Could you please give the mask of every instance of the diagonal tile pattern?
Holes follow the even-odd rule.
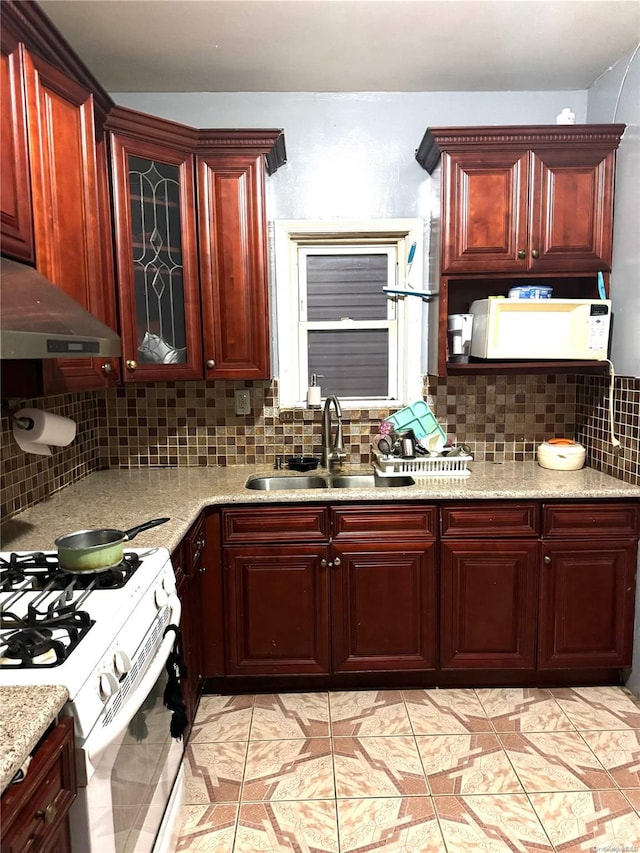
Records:
[[[640,701],[622,687],[538,689],[524,688],[351,691],[245,696],[203,696],[186,753],[185,805],[177,853],[286,853],[459,853],[480,850],[490,853],[586,853],[593,850],[640,851]]]

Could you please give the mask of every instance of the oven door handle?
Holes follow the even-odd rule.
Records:
[[[149,664],[144,675],[114,716],[113,720],[105,727],[97,731],[93,730],[89,735],[83,746],[83,750],[88,764],[95,769],[99,760],[100,756],[109,745],[117,741],[120,735],[124,731],[140,708],[160,676],[174,645],[175,639],[175,632],[171,631],[166,634],[153,659]],[[173,594],[166,605],[171,608],[170,624],[180,625],[181,605],[177,595]],[[93,774],[88,771],[88,776]]]

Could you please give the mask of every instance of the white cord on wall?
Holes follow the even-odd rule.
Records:
[[[615,372],[613,363],[610,359],[606,359],[609,366],[610,377],[609,398],[609,417],[610,427],[611,445],[615,448],[620,447],[621,443],[615,434],[614,427],[614,406],[613,402],[614,394],[614,386]]]
[[[616,117],[621,96],[627,76],[629,72],[631,65],[637,53],[640,48],[640,42],[636,47],[631,56],[628,63],[623,75],[620,85],[614,109],[612,121],[614,124]]]

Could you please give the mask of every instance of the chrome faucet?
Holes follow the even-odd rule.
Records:
[[[322,427],[322,461],[323,467],[328,468],[334,463],[339,463],[346,458],[346,454],[343,444],[342,421],[342,411],[341,406],[337,397],[333,395],[329,395],[325,401],[323,412]],[[333,402],[337,423],[337,427],[334,441],[331,444],[331,413],[330,409]]]

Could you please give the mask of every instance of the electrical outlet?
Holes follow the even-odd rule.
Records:
[[[237,415],[247,415],[251,413],[251,400],[250,391],[247,389],[241,389],[235,391],[235,410]]]

